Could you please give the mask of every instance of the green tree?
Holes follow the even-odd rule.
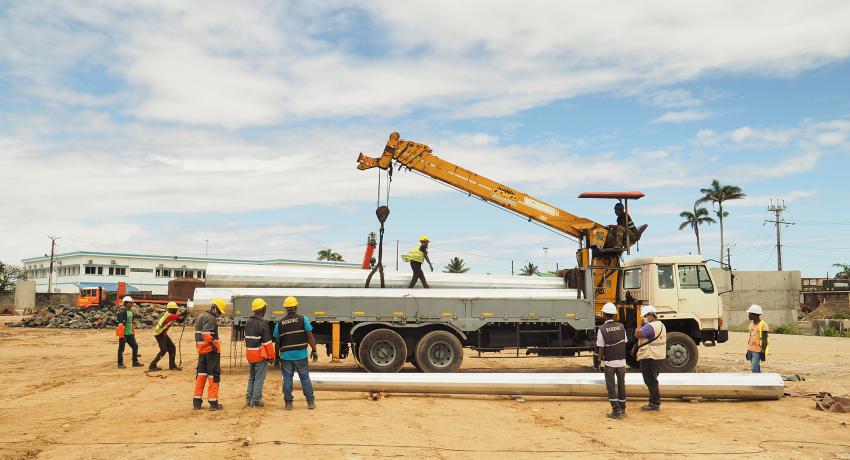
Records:
[[[464,273],[469,272],[470,268],[466,266],[464,260],[454,256],[444,268],[443,273]]]
[[[335,252],[330,248],[318,251],[318,256],[317,260],[325,260],[329,261],[342,262],[344,261],[340,253]]]
[[[13,265],[8,265],[0,262],[0,292],[5,291],[14,291],[15,283],[18,279],[26,279],[26,274],[22,267]]]
[[[710,202],[717,207],[716,213],[719,219],[720,231],[720,261],[723,261],[724,257],[723,251],[725,246],[724,235],[724,220],[729,214],[723,210],[723,203],[730,200],[744,199],[746,195],[739,186],[729,185],[721,185],[717,179],[714,179],[709,188],[704,188],[699,191],[705,195],[694,204],[700,204]]]
[[[703,207],[700,207],[695,203],[692,211],[684,211],[679,214],[681,218],[685,219],[679,226],[680,231],[688,227],[691,227],[695,233],[698,250],[698,254],[701,254],[701,250],[699,226],[703,224],[708,224],[717,223],[714,219],[710,217],[707,209]]]
[[[850,264],[839,263],[835,263],[833,266],[841,269],[841,271],[837,273],[836,272],[835,278],[837,278],[850,279]]]
[[[523,276],[539,275],[539,267],[528,261],[527,265],[523,266],[520,270],[519,274]]]

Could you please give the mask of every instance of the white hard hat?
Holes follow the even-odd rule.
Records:
[[[641,312],[641,316],[645,316],[649,314],[657,314],[656,308],[654,306],[650,305],[646,305],[642,307]]]
[[[748,315],[749,314],[753,314],[762,315],[763,311],[762,307],[756,304],[752,304],[747,310]]]
[[[132,297],[128,296],[124,296],[126,297],[123,297],[122,302],[123,303],[129,302],[133,302],[133,301]]]
[[[617,309],[616,307],[613,303],[609,302],[603,305],[602,312],[606,314],[610,314],[614,315],[617,314]]]

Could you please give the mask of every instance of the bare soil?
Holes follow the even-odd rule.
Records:
[[[850,415],[819,412],[807,393],[823,391],[850,395],[850,338],[772,335],[772,354],[762,371],[802,375],[807,381],[785,385],[791,396],[778,401],[745,402],[664,400],[661,413],[641,413],[637,408],[643,401],[631,400],[626,420],[607,420],[608,403],[602,398],[527,398],[523,403],[504,396],[391,395],[375,401],[360,393],[317,392],[317,410],[308,411],[301,395],[296,396],[295,411],[282,411],[280,372],[271,369],[265,385],[265,408],[242,408],[247,375],[246,366],[229,367],[229,356],[224,356],[221,398],[225,411],[191,410],[195,356],[189,328],[182,341],[184,372],[162,372],[165,378],[149,377],[140,369],[116,369],[116,338],[113,331],[0,328],[0,458],[265,458],[304,455],[320,458],[360,458],[413,456],[421,458],[562,458],[569,455],[585,458],[643,458],[662,456],[717,458],[850,458]],[[462,371],[589,372],[590,358],[481,359],[468,352]],[[713,348],[702,348],[698,372],[748,372],[744,357],[745,333],[731,333],[731,341]],[[145,364],[158,351],[150,330],[137,335]],[[359,371],[351,359],[333,365],[325,358],[312,369]],[[170,332],[175,339],[180,330]]]

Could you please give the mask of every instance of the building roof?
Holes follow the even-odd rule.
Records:
[[[225,263],[275,264],[284,263],[326,266],[359,267],[360,265],[356,263],[323,261],[313,260],[281,259],[252,260],[250,259],[233,259],[202,257],[188,256],[173,256],[146,254],[88,251],[77,251],[73,252],[63,253],[54,255],[54,259],[59,258],[77,256],[125,257],[143,258],[156,260],[208,262]],[[41,256],[21,259],[22,263],[30,263],[45,260],[50,260],[50,256]]]

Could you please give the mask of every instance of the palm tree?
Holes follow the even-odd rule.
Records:
[[[317,260],[325,260],[329,261],[342,262],[344,261],[341,254],[335,252],[330,248],[318,251],[318,256]]]
[[[714,179],[709,188],[704,188],[699,191],[705,195],[694,203],[699,204],[711,202],[719,208],[716,212],[719,219],[720,229],[720,257],[721,265],[724,257],[723,252],[725,246],[724,237],[724,218],[728,216],[728,212],[723,211],[723,204],[725,201],[741,199],[747,196],[739,186],[729,185],[721,185],[717,179]]]
[[[836,278],[850,279],[850,264],[836,263],[832,265],[842,270],[836,274],[835,277]]]
[[[443,273],[464,273],[469,272],[470,268],[466,266],[464,260],[454,256],[444,268]]]
[[[539,267],[530,262],[528,262],[528,264],[520,269],[520,275],[525,276],[539,275]]]
[[[680,216],[686,220],[680,224],[679,229],[680,231],[690,226],[695,232],[698,250],[698,254],[701,254],[700,236],[699,231],[699,226],[705,223],[709,224],[716,223],[714,219],[710,217],[707,209],[703,207],[698,207],[696,203],[694,205],[693,211],[684,211],[680,213]]]

